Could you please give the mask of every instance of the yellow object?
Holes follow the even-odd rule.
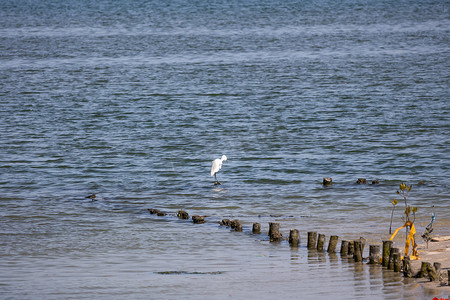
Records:
[[[410,255],[410,260],[415,260],[419,259],[418,253],[417,250],[417,245],[414,240],[414,234],[416,233],[414,225],[411,221],[407,221],[402,227],[397,228],[393,234],[390,239],[390,241],[392,241],[399,230],[408,226],[410,227],[410,231],[408,236],[406,240],[405,249],[405,256],[407,256],[409,251],[409,247],[411,243],[412,247],[412,255]]]

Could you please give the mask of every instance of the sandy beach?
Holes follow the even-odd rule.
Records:
[[[426,289],[438,289],[442,291],[447,292],[450,298],[450,287],[448,284],[448,271],[450,268],[450,236],[442,236],[433,238],[428,244],[428,248],[425,242],[421,243],[418,247],[419,255],[420,259],[412,261],[411,264],[414,274],[416,274],[420,269],[422,262],[437,263],[441,263],[441,277],[440,281],[430,282],[428,278],[423,278],[415,279]]]

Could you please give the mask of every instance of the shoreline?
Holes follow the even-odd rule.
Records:
[[[441,280],[433,282],[426,278],[416,278],[417,282],[421,284],[424,289],[437,289],[441,291],[447,292],[450,298],[450,286],[448,283],[448,270],[450,270],[450,236],[437,236],[432,239],[428,244],[428,248],[425,242],[418,244],[418,249],[419,259],[417,260],[411,261],[411,267],[414,275],[420,270],[422,262],[428,262],[432,264],[436,262],[441,264],[440,275],[441,273]]]

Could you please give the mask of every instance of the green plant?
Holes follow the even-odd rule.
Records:
[[[404,201],[405,205],[404,215],[402,219],[405,223],[409,221],[414,224],[415,219],[415,215],[418,209],[417,207],[413,207],[409,205],[408,204],[407,199],[408,195],[412,188],[412,185],[408,186],[404,183],[403,183],[399,185],[399,189],[395,192],[402,197]],[[406,226],[406,238],[408,235],[408,227],[410,227],[411,226]],[[410,215],[411,217],[411,212],[413,215],[413,220],[411,220]]]
[[[398,200],[397,199],[393,199],[393,201],[391,201],[391,203],[393,206],[392,210],[391,215],[390,225],[389,234],[392,234],[392,226],[393,216],[395,208],[398,203]]]

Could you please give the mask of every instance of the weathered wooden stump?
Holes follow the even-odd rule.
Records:
[[[430,264],[427,265],[427,270],[430,281],[438,281],[439,279],[438,273],[436,271],[434,267]]]
[[[330,185],[332,182],[332,178],[328,177],[324,177],[323,180],[323,185]]]
[[[177,217],[180,219],[189,219],[189,214],[185,211],[183,210],[179,210],[177,214]]]
[[[354,249],[354,253],[353,257],[355,262],[362,262],[362,245],[361,240],[355,240],[354,242],[353,240]]]
[[[380,246],[378,245],[369,245],[369,264],[380,264]]]
[[[236,231],[241,232],[242,230],[242,225],[239,220],[236,219],[231,221],[231,228]]]
[[[349,242],[346,240],[342,240],[341,244],[340,255],[343,256],[347,256],[348,254]]]
[[[260,234],[261,232],[261,224],[259,223],[255,223],[257,222],[253,223],[252,232],[254,234]]]
[[[428,262],[422,262],[420,271],[419,271],[415,277],[418,278],[422,278],[427,276],[428,274],[428,265],[430,265],[430,263]]]
[[[388,267],[389,263],[390,250],[392,246],[393,242],[391,241],[383,241],[382,259],[382,266],[384,267]]]
[[[231,220],[227,219],[222,219],[222,221],[220,223],[221,226],[224,226],[231,227]]]
[[[361,241],[361,255],[363,256],[365,244],[366,243],[366,239],[362,237],[361,236],[359,240]]]
[[[401,265],[402,263],[400,253],[394,253],[393,256],[393,268],[394,272],[401,272]]]
[[[269,233],[270,241],[272,242],[276,242],[281,240],[282,238],[282,234],[279,232],[280,224],[275,222],[269,222]]]
[[[388,267],[388,269],[393,270],[394,268],[394,255],[395,253],[399,253],[399,248],[391,248],[390,251]]]
[[[330,237],[330,238],[327,250],[328,253],[334,253],[338,242],[338,236],[334,235],[333,235],[331,236]]]
[[[319,251],[323,251],[324,249],[325,239],[325,235],[323,234],[318,234],[317,246],[317,250]]]
[[[366,184],[367,182],[368,181],[364,178],[358,178],[356,183],[359,184]]]
[[[354,253],[354,243],[353,241],[349,241],[348,247],[348,251],[347,255],[352,257],[353,259]]]
[[[204,218],[205,218],[204,216],[194,215],[193,214],[192,219],[194,224],[201,224],[205,222]]]
[[[407,278],[412,278],[413,276],[410,262],[410,258],[407,256],[406,255],[402,261],[403,263],[403,276]]]
[[[308,232],[307,249],[309,249],[311,250],[316,248],[317,234],[317,232]]]
[[[433,265],[437,274],[440,274],[441,265],[442,264],[438,262],[434,262]]]
[[[300,241],[299,231],[296,229],[290,229],[289,242],[291,246],[296,247],[299,245]]]

